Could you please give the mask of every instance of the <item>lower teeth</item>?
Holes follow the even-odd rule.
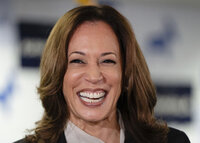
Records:
[[[97,99],[93,100],[95,99],[90,99],[83,97],[80,96],[81,99],[86,102],[92,103],[96,103],[101,101],[101,99],[102,101],[104,97]]]

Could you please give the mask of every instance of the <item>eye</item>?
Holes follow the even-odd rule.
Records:
[[[73,59],[75,60],[71,60],[70,63],[83,64],[85,64],[82,60],[78,59]]]
[[[110,59],[105,59],[107,60],[103,60],[102,63],[111,64],[116,64],[116,62],[115,61]]]

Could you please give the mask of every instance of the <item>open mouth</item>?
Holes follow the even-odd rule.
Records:
[[[82,91],[78,93],[79,96],[81,101],[85,104],[88,105],[99,105],[103,103],[103,101],[105,98],[107,94],[107,92],[103,90],[101,90],[93,92],[89,91]]]

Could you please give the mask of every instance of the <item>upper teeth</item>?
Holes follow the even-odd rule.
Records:
[[[93,98],[100,98],[104,96],[105,94],[105,92],[93,92],[95,93],[89,92],[80,92],[80,94],[82,97]]]

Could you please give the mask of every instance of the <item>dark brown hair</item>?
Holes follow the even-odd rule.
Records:
[[[118,110],[120,110],[124,124],[126,139],[134,140],[137,143],[155,143],[166,142],[166,138],[168,130],[167,125],[159,123],[154,116],[154,107],[156,103],[156,94],[154,86],[152,82],[148,68],[142,53],[137,42],[131,26],[126,18],[113,8],[109,6],[83,6],[72,9],[58,20],[51,32],[46,43],[45,49],[44,49],[41,61],[41,78],[38,90],[42,104],[45,110],[43,117],[37,124],[34,135],[27,136],[27,140],[31,142],[37,142],[42,141],[50,143],[55,143],[64,129],[69,116],[69,110],[65,101],[62,90],[64,75],[67,69],[67,54],[69,41],[78,26],[87,21],[102,21],[108,24],[115,33],[119,41],[122,60],[122,92],[118,101],[117,106]]]

